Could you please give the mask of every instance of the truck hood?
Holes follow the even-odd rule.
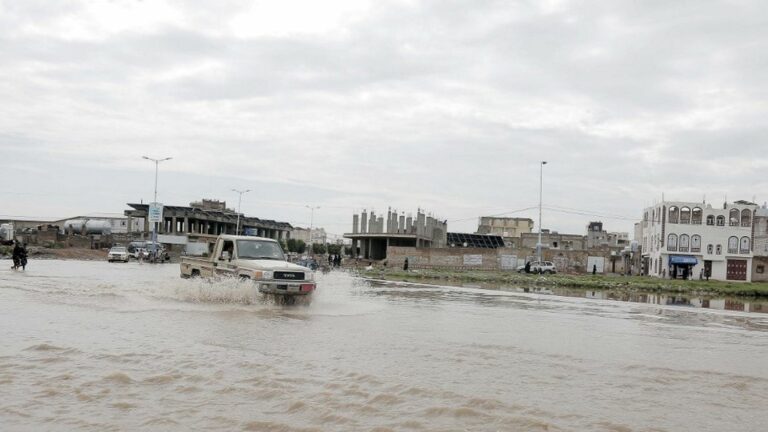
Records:
[[[239,267],[255,270],[284,271],[299,272],[312,272],[312,270],[302,266],[288,262],[272,260],[251,260],[241,259],[236,262]]]

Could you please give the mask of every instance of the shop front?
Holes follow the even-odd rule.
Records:
[[[689,255],[669,255],[669,261],[670,277],[673,279],[687,279],[691,278],[693,271],[693,267],[698,264],[698,260],[696,257]]]

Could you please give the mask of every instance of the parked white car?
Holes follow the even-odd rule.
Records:
[[[554,274],[558,272],[555,266],[552,262],[544,261],[542,262],[534,261],[530,263],[530,272],[533,273],[550,274]],[[518,266],[517,271],[521,273],[525,272],[525,265],[521,266]]]
[[[110,249],[108,253],[108,261],[111,262],[117,261],[128,262],[129,260],[129,255],[126,247],[119,246],[115,246]]]

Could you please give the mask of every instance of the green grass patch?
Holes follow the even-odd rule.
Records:
[[[447,281],[453,283],[485,283],[503,286],[540,287],[558,287],[591,290],[619,290],[643,292],[660,292],[723,296],[768,297],[768,283],[742,283],[722,281],[678,280],[661,279],[643,276],[603,276],[581,275],[527,275],[514,272],[484,271],[420,270],[407,271],[392,269],[375,269],[361,273],[365,276],[391,280],[421,282],[434,282]]]

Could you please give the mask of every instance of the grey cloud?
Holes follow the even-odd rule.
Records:
[[[77,7],[47,10],[39,3],[0,17],[0,76],[14,86],[0,86],[0,125],[8,136],[0,145],[50,150],[63,166],[51,169],[63,178],[78,176],[65,166],[108,163],[127,178],[141,168],[124,155],[151,150],[177,155],[173,172],[216,176],[225,169],[231,177],[221,181],[271,181],[297,201],[314,199],[300,190],[307,183],[318,190],[317,201],[383,208],[391,204],[408,211],[422,204],[450,219],[491,208],[524,208],[537,201],[538,161],[546,158],[545,203],[626,215],[639,215],[641,207],[664,192],[682,199],[699,199],[702,194],[758,194],[766,185],[760,174],[766,163],[762,147],[768,134],[762,124],[766,114],[764,77],[768,72],[764,18],[758,11],[760,2],[565,2],[563,7],[545,11],[537,2],[481,1],[427,1],[414,4],[376,4],[369,15],[332,34],[247,38],[228,37],[220,24],[249,5],[245,1],[214,8],[208,3],[174,3],[195,25],[183,27],[165,26],[150,33],[123,32],[98,40],[74,41],[52,36],[21,34],[17,27],[40,16],[43,23],[61,14],[78,14]],[[546,225],[580,233],[588,217],[548,213]],[[347,221],[350,210],[326,211],[324,218]],[[274,213],[289,218],[291,208],[273,208]],[[614,229],[631,229],[631,223],[618,220]],[[219,20],[211,17],[219,10],[227,15]],[[209,63],[214,67],[197,71],[193,68]],[[79,148],[98,149],[98,157]],[[472,221],[457,228],[471,230]],[[138,187],[124,192],[135,197]]]

